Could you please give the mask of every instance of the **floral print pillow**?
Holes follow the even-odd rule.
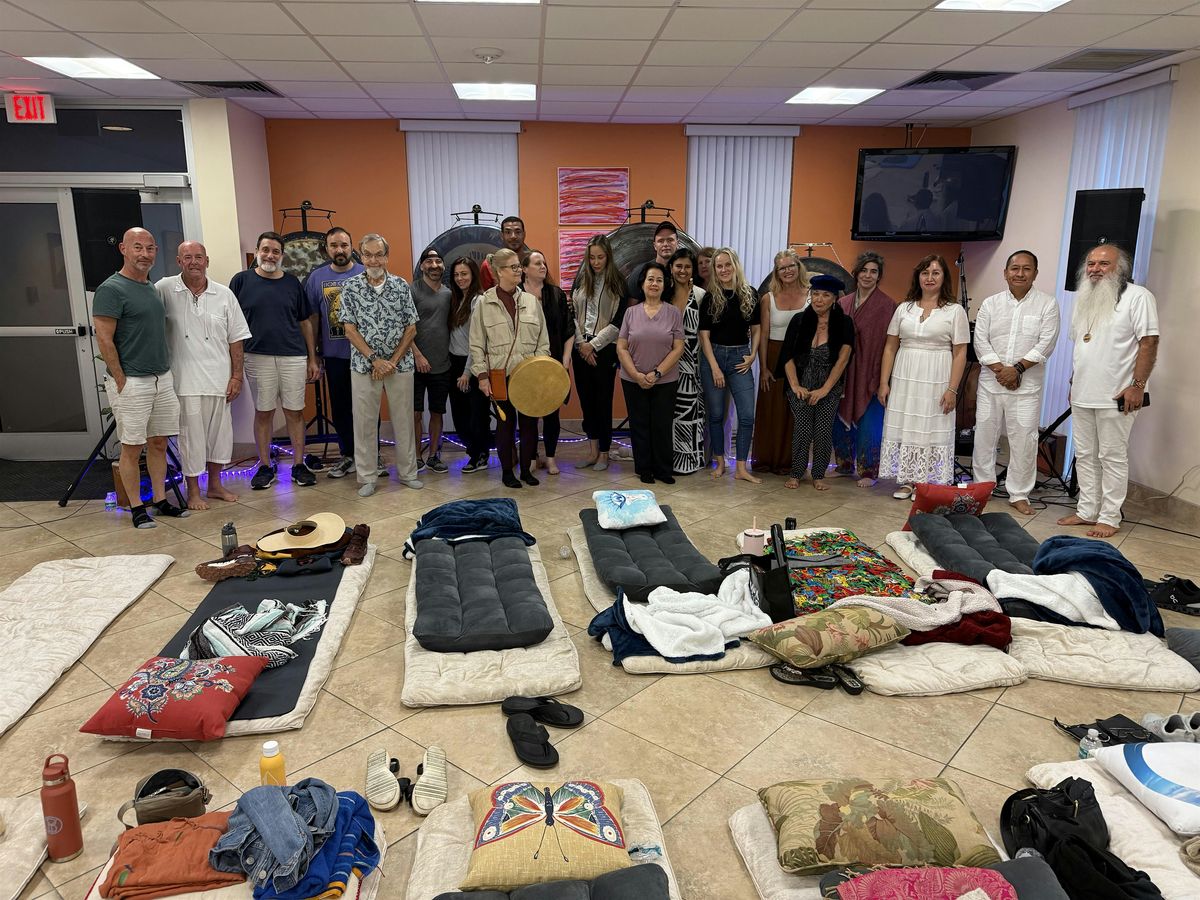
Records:
[[[837,609],[829,609],[777,623],[750,633],[746,638],[778,658],[798,668],[816,668],[835,663],[846,662],[871,651],[896,643],[909,635],[909,630],[884,613],[865,607],[849,607]]]

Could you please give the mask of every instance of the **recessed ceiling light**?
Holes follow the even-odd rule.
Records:
[[[69,58],[63,57],[25,57],[26,61],[52,70],[68,77],[79,79],[160,79],[158,76],[124,59],[112,57]]]
[[[100,129],[111,132],[131,132],[135,130],[132,127],[123,125],[104,125]]]
[[[1050,11],[1070,1],[1068,0],[942,0],[934,9],[962,11],[995,11],[1040,13]]]
[[[884,92],[884,89],[864,88],[816,87],[808,87],[790,98],[787,103],[794,104],[856,105]]]
[[[518,83],[453,83],[459,99],[467,100],[536,101],[536,88],[534,84]]]

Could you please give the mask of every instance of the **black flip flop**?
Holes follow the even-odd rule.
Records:
[[[855,696],[862,694],[866,687],[849,668],[841,664],[834,664],[827,667],[830,673],[834,675],[841,687],[849,694]]]
[[[786,663],[778,663],[771,666],[769,671],[772,677],[781,682],[787,684],[812,687],[825,690],[831,690],[837,687],[839,683],[838,678],[828,672],[825,668],[811,669],[801,669]]]
[[[518,759],[532,768],[552,768],[559,763],[559,753],[549,742],[547,730],[526,713],[518,713],[511,716],[506,723],[506,729]]]
[[[523,713],[527,714],[537,721],[557,728],[572,728],[580,726],[584,720],[584,713],[576,707],[563,703],[552,697],[536,697],[512,696],[503,701],[502,710],[507,717]]]

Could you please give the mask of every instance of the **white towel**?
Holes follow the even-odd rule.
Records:
[[[924,632],[957,622],[966,614],[987,611],[1002,611],[993,593],[974,582],[920,577],[915,584],[916,590],[939,598],[937,602],[929,603],[904,597],[893,597],[858,595],[844,598],[830,605],[826,609],[837,609],[852,606],[869,607],[885,614],[912,631]]]
[[[1108,630],[1120,630],[1120,624],[1108,614],[1091,585],[1082,574],[1075,572],[1051,575],[1017,574],[995,569],[987,576],[988,586],[997,597],[1024,600],[1046,608],[1073,621],[1093,625]]]

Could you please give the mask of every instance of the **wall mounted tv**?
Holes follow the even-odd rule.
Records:
[[[951,148],[860,149],[852,233],[854,241],[964,241],[1002,239],[1009,201],[1017,147],[1013,146]]]

